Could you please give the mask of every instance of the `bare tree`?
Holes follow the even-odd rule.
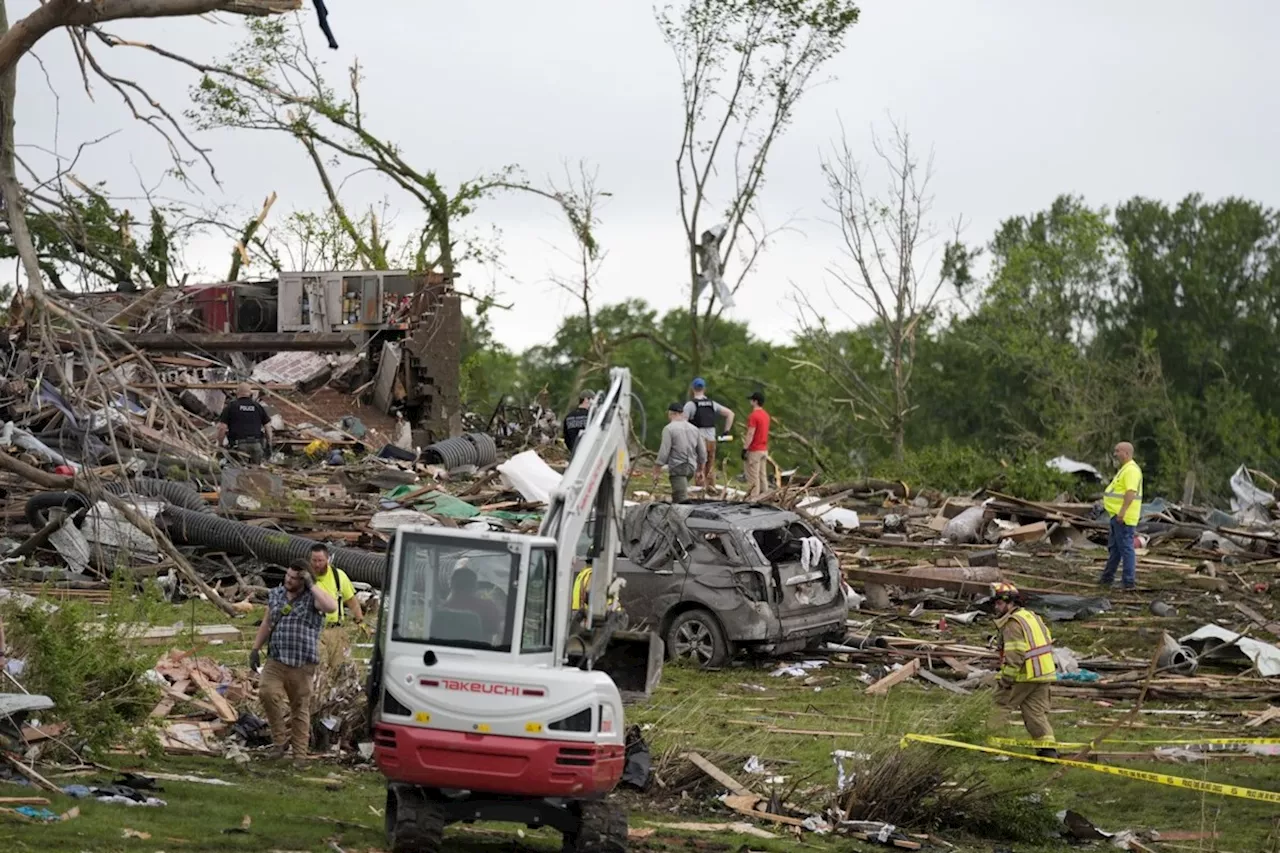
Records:
[[[882,362],[873,365],[852,358],[802,287],[795,290],[806,338],[819,348],[821,361],[796,361],[801,365],[824,371],[842,390],[855,418],[870,420],[892,444],[896,460],[902,461],[905,451],[905,428],[913,407],[910,391],[919,335],[932,317],[942,288],[951,280],[959,246],[960,221],[955,224],[956,238],[946,245],[941,263],[934,265],[932,247],[938,235],[930,221],[933,198],[930,188],[933,172],[931,155],[922,165],[905,130],[894,123],[892,137],[887,143],[873,133],[872,146],[888,178],[882,195],[868,188],[863,168],[844,133],[820,166],[828,187],[827,207],[836,217],[848,265],[834,263],[828,270],[838,286],[831,300],[854,328],[867,322],[846,310],[844,295],[870,312],[875,338],[882,351]]]
[[[121,96],[136,116],[166,136],[177,161],[177,149],[170,131],[203,156],[204,152],[193,144],[167,110],[138,83],[111,75],[98,63],[83,38],[88,27],[107,22],[128,19],[182,17],[221,11],[250,16],[266,16],[301,8],[301,0],[47,0],[28,15],[10,25],[6,2],[0,0],[0,193],[4,197],[7,222],[28,283],[30,297],[42,308],[45,295],[42,272],[26,219],[26,195],[17,175],[14,138],[16,85],[18,62],[45,36],[58,28],[67,31],[75,48],[87,91],[91,74],[104,81]],[[156,113],[140,113],[134,99],[144,100]]]
[[[858,20],[859,9],[849,0],[690,0],[660,7],[655,14],[664,37],[674,54],[682,78],[683,126],[676,164],[681,214],[689,260],[689,357],[695,372],[701,372],[710,327],[739,290],[772,234],[759,216],[758,199],[772,147],[789,126],[798,103],[824,64],[841,51],[846,33]],[[736,272],[726,275],[730,260],[737,260]]]

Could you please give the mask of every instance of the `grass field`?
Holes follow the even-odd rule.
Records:
[[[756,824],[780,836],[773,840],[726,833],[699,833],[668,829],[669,824],[687,822],[730,823],[741,819],[715,799],[724,790],[692,768],[680,755],[694,749],[756,792],[817,811],[831,802],[836,782],[835,750],[871,754],[876,762],[897,751],[904,733],[956,733],[977,743],[987,735],[1022,736],[1021,723],[993,705],[988,690],[961,697],[913,678],[876,699],[864,694],[869,672],[838,660],[811,674],[811,680],[770,676],[771,665],[745,662],[717,673],[670,666],[650,702],[628,710],[628,722],[641,725],[663,784],[645,793],[623,792],[635,828],[655,831],[632,845],[635,850],[762,851],[887,849],[881,846],[806,833],[800,840],[787,835],[786,827]],[[112,755],[102,760],[115,769],[218,777],[232,786],[162,781],[167,807],[148,809],[52,797],[55,813],[79,805],[80,817],[60,824],[30,824],[0,813],[0,850],[77,851],[168,851],[377,850],[385,844],[382,827],[383,783],[376,771],[320,761],[301,773],[289,765],[254,762],[242,767],[226,760]],[[987,786],[1018,806],[1008,811],[1007,822],[1026,821],[1022,834],[1037,832],[1042,820],[1063,808],[1077,811],[1102,828],[1217,833],[1218,838],[1149,845],[1153,850],[1234,853],[1280,852],[1280,806],[974,752],[911,746],[968,787]],[[1228,757],[1194,764],[1117,759],[1118,766],[1280,792],[1280,759]],[[1036,835],[1034,840],[1005,841],[999,832],[968,826],[959,814],[936,814],[933,820],[904,829],[941,838],[967,853],[1014,850],[1024,853],[1070,849],[1063,840]],[[450,849],[466,853],[560,849],[553,834],[497,825],[452,828]],[[1060,740],[1085,741],[1122,719],[1132,703],[1058,699],[1052,718]],[[1209,719],[1143,713],[1135,726],[1113,736],[1149,740],[1269,734]],[[206,604],[173,605],[136,600],[113,605],[117,619],[161,625],[227,622],[227,618]],[[1069,624],[1054,626],[1057,642],[1084,652],[1108,645],[1113,653],[1148,654],[1152,637],[1118,630],[1108,635]],[[198,650],[225,663],[243,666],[254,619],[240,619],[243,640]],[[1148,709],[1212,710],[1210,702],[1148,703]],[[778,782],[744,772],[743,764],[756,755]],[[110,773],[52,779],[60,784],[110,781]],[[0,783],[0,797],[39,795],[29,787]],[[1150,747],[1123,743],[1106,749],[1131,752]],[[869,766],[852,761],[849,770],[866,773]],[[1264,703],[1246,703],[1231,708],[1264,708]]]
[[[662,777],[687,776],[677,754],[694,748],[766,796],[774,787],[785,800],[820,806],[835,783],[834,749],[875,753],[893,745],[908,731],[942,732],[954,722],[989,717],[992,732],[1016,736],[1019,730],[983,696],[957,697],[938,688],[910,683],[898,686],[884,699],[868,699],[855,671],[825,669],[820,692],[787,678],[770,678],[767,670],[743,667],[715,674],[672,667],[654,700],[631,713],[630,721],[644,726]],[[64,823],[37,826],[5,819],[6,849],[51,851],[226,850],[329,850],[331,841],[346,851],[381,848],[383,787],[376,772],[321,762],[301,773],[286,764],[251,763],[243,768],[223,759],[114,757],[119,769],[212,776],[234,784],[226,787],[182,782],[161,782],[167,807],[133,808],[54,796],[51,809],[59,813],[79,804],[81,816]],[[953,767],[974,769],[995,788],[1019,797],[1039,793],[1047,810],[1073,808],[1106,830],[1148,829],[1222,833],[1216,841],[1159,845],[1162,850],[1274,851],[1275,823],[1280,811],[1273,805],[1153,785],[1071,768],[1061,775],[1051,766],[966,752],[945,758]],[[738,818],[713,799],[719,788],[712,782],[685,796],[658,790],[649,795],[627,794],[634,827],[658,827],[656,834],[633,845],[636,849],[763,850],[800,850],[779,826],[780,840],[670,832],[661,825],[689,821],[732,822]],[[1280,766],[1268,761],[1228,760],[1198,765],[1126,762],[1124,766],[1280,791]],[[517,835],[514,827],[457,828],[450,834],[458,851],[555,850],[559,844],[549,832]],[[1073,718],[1099,723],[1115,718],[1114,709],[1060,705],[1054,716],[1060,738],[1088,739],[1099,727],[1072,725]],[[995,842],[955,829],[938,829],[935,833],[966,851],[991,851]],[[758,755],[783,782],[770,786],[728,761]],[[860,843],[805,834],[806,850],[862,850]],[[1024,851],[1065,849],[1061,841],[1019,842],[1008,848]],[[1185,730],[1139,729],[1141,737],[1196,737]],[[32,789],[0,784],[0,796],[32,795]],[[823,735],[769,732],[765,727],[831,732]],[[149,839],[124,838],[126,828],[151,835]],[[85,778],[57,778],[58,783],[85,782]],[[250,820],[248,832],[238,832],[246,815]]]

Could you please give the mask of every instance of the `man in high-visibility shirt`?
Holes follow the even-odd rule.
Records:
[[[1046,624],[1038,615],[1022,606],[1022,598],[1016,587],[1008,583],[993,583],[992,592],[995,603],[996,623],[1000,630],[1001,662],[997,703],[1003,707],[1020,710],[1027,732],[1037,744],[1037,756],[1057,757],[1054,734],[1048,718],[1051,705],[1051,685],[1056,678],[1051,635]]]
[[[1114,581],[1117,568],[1123,566],[1122,583],[1124,590],[1136,590],[1136,556],[1134,548],[1134,534],[1140,518],[1143,484],[1142,471],[1133,459],[1134,447],[1128,442],[1119,442],[1114,449],[1114,456],[1120,467],[1104,494],[1103,505],[1110,518],[1108,545],[1110,555],[1098,582],[1109,587]]]

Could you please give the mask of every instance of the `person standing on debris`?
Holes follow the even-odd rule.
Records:
[[[236,399],[228,402],[220,415],[217,431],[219,444],[226,437],[230,449],[247,456],[253,464],[261,463],[267,452],[272,440],[272,431],[269,414],[264,406],[252,397],[252,387],[247,383],[242,383],[237,386]]]
[[[1143,484],[1142,471],[1133,459],[1134,449],[1131,443],[1125,441],[1117,444],[1114,449],[1114,457],[1120,467],[1103,495],[1103,506],[1110,518],[1108,544],[1109,556],[1098,583],[1107,587],[1113,583],[1117,568],[1122,566],[1122,585],[1125,590],[1136,590],[1136,555],[1134,547],[1134,535],[1140,519]]]
[[[570,412],[563,421],[563,434],[565,443],[572,457],[581,434],[586,428],[589,418],[590,411],[596,395],[589,391],[582,391],[580,394],[578,407]]]
[[[769,491],[766,464],[768,453],[768,442],[771,419],[764,407],[765,398],[762,392],[756,390],[748,398],[753,409],[748,417],[742,457],[745,461],[745,472],[748,489],[746,499],[752,501]]]
[[[700,377],[694,379],[691,385],[691,399],[684,405],[683,409],[686,419],[701,432],[706,446],[706,458],[698,472],[697,483],[710,491],[715,485],[715,463],[718,437],[716,427],[716,419],[722,416],[725,420],[724,435],[731,434],[736,413],[726,407],[710,399],[706,394],[706,384],[704,379]]]
[[[669,423],[663,429],[660,448],[655,463],[653,478],[656,484],[663,466],[667,466],[672,492],[672,502],[677,503],[684,502],[688,496],[689,477],[694,475],[706,466],[708,455],[708,446],[701,431],[688,421],[685,413],[688,407],[676,402],[668,406]]]
[[[1051,705],[1051,685],[1056,679],[1056,667],[1053,656],[1052,640],[1048,627],[1039,615],[1023,607],[1021,594],[1013,584],[1000,582],[992,584],[997,626],[1000,630],[1000,660],[998,704],[1005,708],[1020,710],[1027,732],[1037,745],[1037,756],[1057,757],[1054,734],[1048,717]]]
[[[326,616],[326,627],[336,627],[345,623],[347,613],[350,613],[351,621],[357,625],[363,624],[363,613],[353,585],[346,573],[332,565],[328,547],[321,542],[311,546],[309,565],[318,585],[338,601],[338,608]]]
[[[319,662],[319,643],[326,615],[336,611],[339,605],[335,598],[317,584],[307,561],[299,560],[287,570],[283,585],[270,590],[266,612],[257,634],[249,657],[251,669],[260,669],[262,647],[268,646],[268,659],[260,677],[260,697],[272,734],[273,746],[268,756],[279,760],[292,748],[294,760],[300,762],[306,759],[310,738],[311,700],[313,677]]]

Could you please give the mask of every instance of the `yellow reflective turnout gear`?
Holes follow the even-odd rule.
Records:
[[[1110,517],[1116,517],[1122,508],[1125,492],[1134,491],[1136,496],[1121,521],[1128,526],[1136,526],[1140,518],[1143,489],[1143,478],[1139,466],[1131,459],[1120,468],[1104,493],[1103,500],[1104,509]]]
[[[578,573],[573,584],[572,595],[572,609],[576,611],[585,610],[588,605],[592,567],[588,565]]]
[[[1056,680],[1056,668],[1053,658],[1052,639],[1048,628],[1040,616],[1025,608],[1020,608],[997,620],[1001,629],[1002,649],[1001,677],[1018,682],[1050,682]]]

